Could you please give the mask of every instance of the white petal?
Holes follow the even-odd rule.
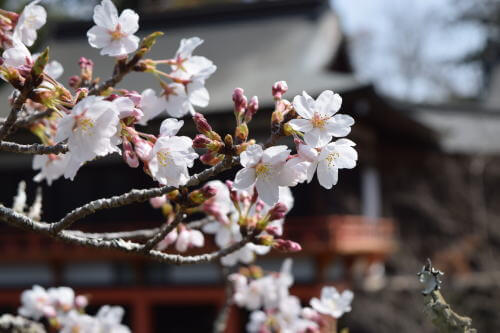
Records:
[[[139,29],[139,25],[138,23],[139,19],[139,15],[134,11],[130,9],[127,9],[123,10],[119,17],[118,22],[119,23],[121,28],[121,32],[125,34],[134,34]]]
[[[250,167],[251,168],[244,168],[238,171],[236,175],[234,183],[234,187],[237,189],[246,189],[252,185],[255,181],[256,180],[255,169]]]
[[[256,182],[256,188],[258,192],[259,198],[265,203],[271,206],[278,202],[279,198],[279,186],[276,179],[269,179],[269,180],[262,178],[258,178]]]
[[[93,19],[97,25],[102,27],[113,31],[118,23],[118,13],[116,8],[112,1],[108,0],[103,0],[100,4],[95,6],[94,10]]]
[[[187,85],[189,99],[190,103],[197,106],[201,107],[205,107],[208,106],[210,97],[209,96],[208,90],[204,87],[204,84],[200,81],[195,81]]]
[[[261,146],[257,144],[253,144],[255,145],[250,145],[245,151],[241,153],[240,158],[240,162],[242,166],[246,167],[250,167],[254,166],[258,164],[263,154],[263,151]]]
[[[102,48],[110,44],[112,39],[111,36],[105,28],[96,25],[87,31],[87,35],[89,43],[92,47],[97,48]]]
[[[315,104],[317,113],[318,112],[323,116],[332,116],[340,109],[342,101],[341,97],[337,94],[334,94],[331,90],[327,90],[322,92],[316,100]]]
[[[314,129],[304,134],[304,141],[309,145],[315,148],[319,148],[327,144],[331,140],[331,136],[325,131],[319,128],[314,128]]]
[[[293,101],[293,105],[296,112],[302,117],[306,119],[311,119],[313,115],[314,111],[311,107],[311,105],[314,105],[314,100],[304,91],[302,96],[300,95],[295,96]]]
[[[202,44],[203,40],[198,37],[191,37],[193,38],[186,39],[182,39],[180,43],[180,47],[176,53],[176,57],[179,57],[183,59],[190,57],[195,48]]]
[[[289,155],[290,151],[287,146],[283,145],[278,145],[280,146],[273,146],[264,150],[262,157],[262,161],[265,163],[269,163],[269,164],[273,165],[285,162]]]
[[[184,123],[184,121],[173,118],[167,118],[161,123],[160,130],[160,136],[175,136],[182,127]]]
[[[288,123],[294,130],[304,132],[308,132],[312,130],[313,128],[313,126],[310,120],[308,119],[293,119],[288,122]]]
[[[334,167],[328,167],[328,164],[324,161],[323,161],[318,164],[317,172],[318,178],[320,185],[327,189],[331,189],[333,186],[337,184],[338,178],[338,169]]]

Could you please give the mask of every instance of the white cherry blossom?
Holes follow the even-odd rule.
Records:
[[[315,170],[317,170],[317,175],[320,185],[327,189],[330,189],[337,184],[338,178],[338,170],[346,168],[350,169],[355,167],[358,155],[355,149],[354,150],[355,143],[348,139],[341,139],[330,143],[321,149],[314,162],[308,167],[308,182],[310,182]],[[314,150],[304,147],[301,153],[314,155]]]
[[[180,118],[187,114],[194,115],[195,111],[194,106],[204,107],[208,106],[209,98],[208,92],[204,86],[204,82],[197,80],[198,81],[193,81],[185,85],[178,83],[172,83],[168,85],[168,92],[163,95],[166,110],[169,115],[175,117]]]
[[[89,43],[92,47],[101,49],[101,55],[108,55],[114,57],[121,57],[133,52],[138,48],[140,38],[134,35],[139,28],[139,15],[132,10],[126,8],[119,16],[116,8],[111,0],[103,0],[100,4],[95,6],[93,18],[96,25],[91,28],[87,33]]]
[[[21,306],[18,310],[18,313],[22,316],[35,319],[37,320],[45,316],[48,311],[55,311],[50,303],[49,295],[46,290],[38,285],[34,285],[31,289],[23,291],[21,298]]]
[[[47,17],[47,13],[45,9],[37,4],[42,0],[35,0],[28,4],[23,10],[14,29],[13,39],[18,40],[27,46],[32,46],[37,38],[37,30],[41,28],[46,22]]]
[[[316,298],[311,299],[310,303],[313,309],[323,314],[328,315],[336,319],[341,317],[345,313],[351,311],[351,303],[354,296],[351,290],[346,290],[341,293],[338,292],[335,287],[323,287],[320,299]]]
[[[131,332],[129,328],[121,324],[122,319],[125,312],[123,308],[119,306],[115,306],[103,305],[99,310],[95,318],[99,322],[100,330],[99,332],[120,333],[127,333]]]
[[[55,141],[61,142],[67,139],[68,148],[70,153],[70,159],[64,177],[73,179],[79,167],[84,163],[93,159],[98,156],[103,156],[118,151],[115,135],[117,131],[119,122],[118,113],[113,103],[102,99],[102,97],[90,96],[83,99],[72,109],[70,114],[67,114],[59,121]]]
[[[66,287],[58,287],[54,288],[48,288],[48,294],[50,302],[56,309],[61,310],[65,312],[71,310],[74,306],[75,294],[72,288]]]
[[[289,122],[293,129],[304,133],[304,139],[306,143],[314,147],[321,147],[327,144],[334,137],[343,137],[350,133],[351,127],[354,123],[353,118],[347,115],[335,113],[340,109],[342,100],[340,96],[328,90],[322,92],[316,100],[311,97],[304,91],[302,96],[298,95],[294,98],[293,103],[294,109],[302,119],[294,119]]]
[[[261,146],[255,144],[248,147],[240,156],[240,162],[244,168],[239,171],[236,175],[234,183],[234,187],[238,189],[245,189],[255,184],[260,198],[268,205],[272,205],[279,201],[280,174],[291,151],[284,145],[271,147],[263,150]]]
[[[184,185],[189,179],[189,175],[188,168],[193,167],[194,161],[198,156],[192,147],[192,141],[189,137],[167,136],[163,136],[158,139],[153,147],[151,154],[151,158],[148,165],[154,179],[164,185],[177,186]]]

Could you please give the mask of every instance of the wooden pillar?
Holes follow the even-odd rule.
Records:
[[[153,333],[153,328],[151,308],[151,304],[149,300],[138,297],[133,300],[132,309],[131,327],[133,332],[144,333]]]

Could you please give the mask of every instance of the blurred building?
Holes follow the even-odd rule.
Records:
[[[293,189],[296,202],[285,227],[288,238],[301,243],[303,251],[294,257],[295,293],[305,300],[316,295],[325,283],[348,284],[358,282],[375,289],[383,285],[384,260],[396,249],[394,220],[390,219],[383,184],[392,177],[396,167],[390,160],[397,157],[401,163],[413,163],[429,151],[438,151],[438,142],[434,131],[402,111],[402,106],[388,103],[376,93],[372,85],[355,80],[347,55],[345,41],[336,16],[329,9],[327,0],[285,0],[196,8],[180,11],[150,12],[140,17],[141,33],[145,35],[158,29],[167,33],[154,47],[151,57],[158,59],[173,56],[181,38],[198,36],[206,41],[196,52],[214,61],[219,70],[206,82],[211,96],[210,107],[202,111],[219,133],[231,133],[233,123],[231,93],[236,86],[244,88],[247,96],[259,95],[261,107],[249,130],[256,139],[265,139],[269,132],[269,118],[272,108],[271,85],[278,80],[286,80],[290,89],[287,95],[290,99],[303,90],[314,96],[327,89],[340,93],[343,98],[342,112],[351,114],[357,121],[350,138],[357,143],[360,157],[359,166],[352,170],[342,170],[338,185],[331,191],[325,190],[315,182]],[[127,311],[127,321],[135,332],[204,332],[210,330],[218,308],[224,303],[224,290],[217,263],[180,267],[160,264],[110,251],[97,251],[65,245],[37,235],[1,226],[0,236],[0,311],[15,311],[21,290],[35,283],[43,285],[69,285],[91,296],[91,304],[123,304]],[[80,170],[74,182],[59,179],[50,188],[43,184],[45,221],[57,221],[68,211],[90,200],[122,193],[131,189],[151,187],[155,184],[145,175],[124,165],[119,158],[113,157],[90,163]],[[95,60],[95,73],[104,78],[111,72],[113,63],[88,46],[84,33],[93,25],[89,22],[69,22],[53,25],[50,40],[52,57],[63,64],[66,72],[63,81],[78,71],[77,61],[81,55]],[[104,211],[76,223],[74,227],[86,231],[117,231],[160,226],[162,215],[144,203],[119,209]],[[30,169],[31,157],[2,154],[0,167],[4,176],[0,201],[10,204],[19,181],[32,178],[36,173]],[[153,77],[142,73],[133,73],[119,86],[140,90],[158,86]],[[278,252],[257,261],[266,269],[278,269],[283,257]],[[228,332],[240,332],[245,313],[233,311]],[[15,139],[21,142],[34,139],[25,133],[19,133]],[[194,135],[193,124],[185,124],[184,134]],[[32,198],[36,186],[32,181],[27,183]],[[10,90],[3,88],[0,99],[6,100]],[[157,131],[158,121],[150,125],[151,131]],[[230,179],[235,174],[227,173],[222,176]],[[209,243],[203,250],[214,249]]]

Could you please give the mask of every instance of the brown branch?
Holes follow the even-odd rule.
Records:
[[[21,110],[28,97],[31,92],[36,86],[35,81],[30,78],[26,79],[26,80],[19,96],[16,98],[11,110],[7,118],[0,129],[0,142],[7,136],[17,120],[18,114]]]
[[[12,226],[50,236],[55,239],[61,240],[67,243],[79,245],[91,248],[104,249],[114,249],[124,253],[140,255],[160,262],[164,262],[172,264],[194,264],[213,261],[238,250],[255,239],[255,234],[251,234],[246,236],[240,241],[226,248],[209,253],[191,256],[174,255],[155,250],[143,251],[143,245],[133,242],[120,239],[105,240],[97,238],[90,238],[77,236],[74,232],[64,230],[56,234],[52,232],[50,224],[35,221],[0,204],[0,219]]]
[[[182,207],[177,213],[173,221],[168,221],[171,223],[166,223],[161,227],[159,232],[155,236],[151,238],[143,245],[142,250],[144,252],[148,252],[155,247],[155,246],[180,224],[185,217]]]
[[[59,221],[50,225],[51,230],[53,233],[57,233],[73,224],[76,221],[94,213],[99,210],[121,207],[129,204],[143,202],[151,198],[157,197],[170,192],[177,188],[173,186],[164,186],[162,187],[139,190],[135,189],[121,195],[108,198],[104,198],[92,201],[72,211]],[[216,165],[190,177],[190,179],[185,186],[190,187],[195,186],[226,170],[239,163],[239,158],[228,158]]]
[[[12,142],[2,141],[4,142],[0,142],[0,151],[27,154],[56,154],[68,152],[68,148],[66,144],[58,144],[51,146],[36,143],[32,144],[20,144]]]

